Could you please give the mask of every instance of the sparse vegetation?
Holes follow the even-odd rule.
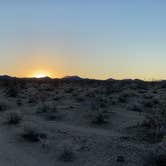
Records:
[[[166,154],[160,154],[153,153],[149,154],[149,155],[146,160],[144,166],[166,166]]]
[[[18,89],[15,87],[9,87],[7,90],[6,94],[9,98],[10,97],[16,98],[18,95]]]
[[[57,110],[56,106],[54,104],[42,103],[38,109],[38,113],[55,113]]]
[[[71,162],[75,160],[76,159],[76,155],[73,149],[69,146],[65,146],[62,150],[62,151],[59,157],[59,160],[65,162]]]
[[[144,111],[140,108],[142,107],[138,105],[134,105],[131,109],[133,111],[140,112]]]
[[[119,103],[126,103],[127,101],[127,97],[123,95],[121,95],[121,97],[120,95],[118,99]]]
[[[16,112],[9,112],[7,115],[7,122],[5,122],[9,125],[16,125],[20,123],[22,119],[20,114]]]
[[[2,91],[0,106],[1,115],[0,120],[6,124],[0,127],[2,137],[8,135],[7,141],[15,136],[19,137],[19,143],[23,146],[28,143],[27,147],[33,150],[37,147],[37,152],[48,153],[48,155],[56,157],[53,162],[60,165],[69,164],[73,164],[80,165],[80,161],[84,161],[85,156],[92,166],[98,158],[102,161],[104,165],[115,165],[120,164],[125,166],[127,164],[143,165],[144,160],[142,156],[147,154],[150,150],[154,150],[157,145],[165,142],[166,136],[166,95],[163,83],[145,83],[133,80],[119,81],[104,81],[88,80],[83,82],[79,81],[75,82],[55,80],[35,79],[23,81],[26,87],[19,80],[8,83],[0,84]],[[165,161],[165,156],[158,153],[146,159],[146,165],[162,166]],[[107,156],[111,156],[107,164]],[[65,140],[67,142],[64,146]]]
[[[98,112],[100,113],[95,114],[92,120],[92,123],[98,125],[107,124],[108,122],[108,118],[109,118],[108,114],[107,114],[103,112]]]
[[[6,111],[8,109],[8,105],[6,103],[2,102],[0,102],[0,113],[2,111]]]
[[[66,89],[65,92],[65,93],[69,93],[69,94],[74,92],[74,89],[72,88],[68,88],[70,89]]]
[[[22,134],[21,135],[21,136],[24,140],[28,142],[33,142],[31,143],[36,142],[40,142],[41,139],[46,139],[47,137],[48,136],[44,133],[37,131],[35,128],[27,127],[28,128],[24,128],[24,130]]]

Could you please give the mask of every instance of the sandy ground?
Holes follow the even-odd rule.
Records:
[[[166,96],[161,88],[151,86],[145,89],[141,88],[133,87],[133,84],[121,85],[118,83],[109,83],[109,86],[102,83],[74,83],[64,83],[57,86],[46,83],[34,83],[27,83],[24,88],[17,88],[18,94],[14,97],[6,94],[9,87],[1,86],[0,95],[0,106],[6,105],[0,112],[0,165],[5,166],[65,166],[63,165],[75,166],[142,166],[146,165],[147,156],[163,141],[152,143],[142,139],[143,132],[141,126],[145,120],[146,116],[151,115],[151,106],[147,104],[149,101],[160,100],[161,96]],[[44,137],[40,136],[33,136],[40,139],[33,142],[22,137],[22,134],[28,131],[30,129],[37,133],[41,133],[45,135]],[[9,124],[8,122],[13,111],[22,119],[16,124]],[[98,119],[98,114],[103,116]]]

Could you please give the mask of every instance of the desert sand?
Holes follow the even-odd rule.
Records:
[[[166,95],[166,81],[152,82],[146,82],[139,80],[110,80],[104,81],[84,79],[73,80],[69,79],[51,79],[47,78],[37,79],[21,79],[4,77],[0,79],[0,166],[63,166],[67,165],[72,166],[156,166],[162,166],[166,165]]]

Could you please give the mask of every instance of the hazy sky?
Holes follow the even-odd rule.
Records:
[[[166,79],[166,0],[5,0],[0,2],[0,74],[7,74],[17,76],[31,76],[39,72],[56,77],[61,77],[65,75],[79,75],[83,77],[90,77],[102,79],[111,77],[116,78],[130,78],[153,79]]]

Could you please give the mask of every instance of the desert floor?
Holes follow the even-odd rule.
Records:
[[[139,80],[107,81],[85,80],[77,81],[49,80],[30,80],[13,79],[9,80],[0,80],[0,166],[62,166],[66,165],[73,166],[151,166],[162,166],[166,165],[166,113],[165,109],[166,99],[166,82],[144,82]]]

